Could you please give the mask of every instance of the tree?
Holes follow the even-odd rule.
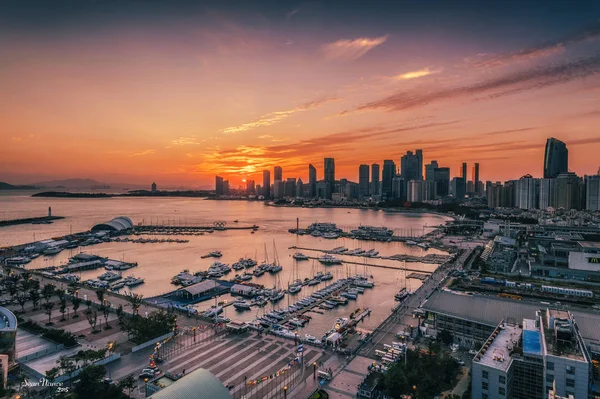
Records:
[[[85,302],[86,306],[86,310],[89,310],[90,307],[92,302],[90,301],[92,300],[87,299]]]
[[[49,302],[51,297],[53,296],[55,291],[55,287],[54,285],[49,283],[49,284],[44,285],[44,286],[42,289],[42,297],[46,300],[47,304]]]
[[[53,302],[49,302],[43,305],[45,312],[48,316],[49,317],[48,322],[46,325],[50,325],[53,324],[51,320],[52,310],[54,306],[54,304]]]
[[[57,361],[58,367],[62,372],[64,374],[69,376],[69,384],[71,388],[72,384],[71,386],[71,380],[72,374],[75,370],[76,368],[76,364],[75,360],[69,357],[65,356],[60,356],[58,360]]]
[[[28,299],[25,293],[23,292],[22,292],[18,295],[17,296],[17,301],[22,308],[23,313],[25,311],[24,307]]]
[[[86,312],[86,316],[89,323],[92,329],[92,333],[95,333],[96,331],[97,317],[97,313],[96,311],[88,310]]]
[[[116,313],[118,320],[118,324],[122,324],[123,323],[124,313],[123,307],[120,303],[117,309],[116,308]]]
[[[119,381],[118,385],[121,389],[125,389],[127,390],[127,394],[130,398],[131,396],[131,392],[135,386],[137,381],[133,375],[132,373],[121,380]]]
[[[77,398],[111,399],[123,399],[127,397],[118,386],[111,384],[104,383],[103,379],[106,373],[106,370],[104,366],[92,365],[83,370],[79,375],[79,381],[75,386],[73,391],[76,395]]]
[[[80,316],[76,313],[79,308],[82,301],[80,298],[76,297],[72,297],[71,300],[73,310],[73,314],[72,318],[77,318]]]
[[[96,290],[96,295],[100,305],[102,305],[104,301],[105,295],[106,290]]]
[[[438,339],[446,345],[451,345],[453,342],[453,337],[452,333],[448,330],[444,330],[446,329],[443,330],[442,329],[438,335]]]
[[[37,309],[40,299],[40,294],[38,290],[39,289],[31,289],[29,293],[29,296],[33,304],[33,308],[34,310]]]
[[[138,315],[139,308],[140,308],[143,302],[143,295],[132,293],[127,296],[127,300],[129,301],[128,307],[129,305],[132,309],[133,316],[134,315]]]
[[[65,315],[65,313],[67,309],[67,302],[65,297],[63,296],[61,300],[60,298],[60,311],[62,314],[61,320],[59,321],[64,321],[66,320]]]
[[[63,289],[56,289],[55,292],[59,300],[60,301],[61,301],[65,298],[66,294],[65,290]]]
[[[108,324],[108,320],[107,320],[110,313],[111,303],[107,301],[102,305],[102,311],[105,321],[105,330],[111,329],[112,327]]]

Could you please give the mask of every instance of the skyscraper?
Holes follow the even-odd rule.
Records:
[[[472,172],[473,190],[476,194],[480,195],[484,194],[483,193],[480,187],[479,172],[479,163],[474,163]]]
[[[431,163],[426,165],[425,168],[425,180],[428,181],[434,181],[434,170],[439,167],[438,163],[436,160],[432,160]]]
[[[382,177],[381,188],[381,195],[384,200],[392,198],[392,181],[396,174],[396,169],[395,164],[393,160],[384,160]]]
[[[460,178],[461,177],[463,178],[465,182],[468,181],[467,170],[467,163],[462,163],[461,174]]]
[[[284,196],[287,197],[295,197],[296,195],[296,179],[294,178],[287,178],[284,185]]]
[[[435,194],[436,197],[444,197],[449,194],[450,174],[450,168],[443,167],[441,168],[435,168],[434,172]]]
[[[311,164],[309,164],[309,197],[313,198],[317,197],[317,190],[316,186],[317,182],[317,171],[315,167]]]
[[[369,196],[369,165],[363,164],[359,166],[359,194],[361,198],[365,198]]]
[[[562,208],[566,210],[575,209],[580,209],[580,178],[575,173],[569,172],[561,173],[557,176],[556,180],[554,194],[555,192],[555,208]]]
[[[515,206],[522,209],[537,209],[539,205],[539,179],[534,178],[529,174],[522,177],[517,181],[516,190],[516,202]]]
[[[275,166],[274,169],[274,181],[282,181],[282,168],[279,166]]]
[[[465,185],[464,178],[462,177],[456,177],[452,179],[452,185],[451,183],[453,197],[457,200],[463,200],[465,196]]]
[[[271,188],[270,177],[270,171],[268,170],[263,170],[263,195],[265,199],[269,199],[271,197],[270,186]]]
[[[371,167],[371,195],[374,196],[378,196],[380,193],[380,165],[378,164],[372,164]]]
[[[153,182],[151,186],[151,192],[155,193],[157,190],[157,186],[155,182]]]
[[[594,176],[586,176],[586,209],[594,211],[600,211],[600,169],[599,174]]]
[[[555,207],[555,183],[556,179],[549,179],[545,178],[540,180],[540,192],[539,196],[540,206],[539,204],[540,209],[546,209],[549,207]]]
[[[223,183],[222,188],[223,186],[223,195],[229,195],[230,193],[230,191],[229,180],[224,180]]]
[[[416,150],[415,154],[412,153],[412,151],[408,151],[405,155],[401,157],[401,174],[404,179],[407,182],[411,180],[423,180],[423,161],[422,150]]]
[[[297,181],[296,186],[296,197],[300,198],[303,197],[304,197],[304,186],[303,182],[301,178],[300,177]]]
[[[215,191],[217,196],[222,195],[224,195],[224,182],[223,177],[219,176],[216,176],[215,181]]]
[[[332,195],[335,191],[335,163],[333,158],[324,158],[324,180],[329,188],[329,192],[327,194],[327,198],[330,199],[332,198]]]
[[[492,183],[487,187],[487,195],[488,207],[494,209],[502,206],[502,190],[503,188],[500,182]]]
[[[249,178],[246,182],[247,187],[247,194],[250,195],[254,195],[255,193],[255,181],[250,179]]]
[[[568,172],[568,150],[565,143],[554,138],[548,138],[546,142],[544,164],[544,178],[556,178],[559,174]]]

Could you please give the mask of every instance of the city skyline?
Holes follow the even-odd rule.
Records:
[[[411,2],[346,4],[286,2],[208,4],[199,2],[74,4],[27,1],[0,4],[0,84],[8,95],[0,99],[0,156],[3,160],[0,181],[18,184],[65,178],[90,178],[104,182],[167,186],[212,187],[217,174],[236,187],[244,180],[263,181],[263,170],[281,166],[285,176],[299,178],[309,185],[308,164],[313,164],[323,179],[323,158],[335,158],[335,175],[359,182],[359,165],[379,164],[383,173],[384,159],[399,165],[406,151],[423,150],[422,166],[434,160],[450,170],[450,176],[462,176],[462,162],[481,167],[480,181],[506,181],[526,175],[544,177],[545,139],[552,137],[564,142],[569,149],[569,170],[580,176],[595,174],[598,169],[600,110],[598,106],[600,59],[600,3],[563,3],[540,7],[531,1],[517,4],[464,2],[467,6],[458,8],[441,1],[425,5]]]

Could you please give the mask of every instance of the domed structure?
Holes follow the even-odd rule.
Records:
[[[133,228],[133,223],[130,218],[123,216],[115,218],[110,221],[104,223],[98,224],[92,227],[91,231],[120,231],[127,230]]]

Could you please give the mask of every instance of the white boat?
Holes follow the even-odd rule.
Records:
[[[407,292],[406,288],[402,288],[395,296],[395,300],[400,301],[402,301],[407,298],[410,294]]]
[[[327,232],[322,234],[322,237],[328,239],[335,239],[339,238],[339,234],[338,234],[334,232]]]
[[[146,281],[142,278],[137,278],[133,276],[128,276],[128,277],[124,279],[124,284],[129,287],[139,285],[144,283]]]
[[[61,248],[57,247],[52,247],[54,248],[49,248],[43,251],[43,254],[46,255],[54,255],[59,253],[63,250]]]
[[[100,279],[106,281],[114,281],[118,280],[122,278],[121,274],[110,271],[108,271],[97,277]]]
[[[316,285],[320,283],[320,280],[316,279],[312,279],[307,282],[308,287],[309,286],[313,286]]]
[[[316,343],[317,341],[316,337],[313,336],[308,334],[305,334],[305,339],[307,342]]]
[[[333,279],[333,274],[332,276],[331,272],[326,272],[328,273],[323,274],[319,277],[320,281],[325,281]]]
[[[81,277],[73,274],[65,274],[61,276],[61,279],[70,282],[79,282]]]
[[[342,262],[342,260],[331,255],[327,254],[324,255],[318,258],[319,262],[320,262],[327,265],[341,264]]]
[[[417,242],[411,240],[407,240],[405,243],[406,245],[413,246],[417,245]]]
[[[309,259],[308,256],[302,253],[298,252],[296,252],[292,257],[297,260],[307,260]]]
[[[253,278],[253,274],[247,273],[245,273],[240,276],[239,277],[240,280],[245,281],[251,280]]]
[[[251,303],[246,301],[235,301],[233,305],[235,309],[240,310],[247,310],[251,309]]]
[[[109,289],[112,290],[117,291],[120,289],[125,287],[125,284],[122,279],[121,281],[118,281],[112,284],[110,284]]]
[[[212,307],[203,313],[203,316],[208,317],[214,317],[219,314],[223,312],[223,307],[221,306],[214,306]]]
[[[27,257],[12,257],[14,258],[10,258],[5,261],[7,264],[14,265],[26,264],[32,261],[31,260],[31,259]]]
[[[254,306],[258,306],[260,307],[265,306],[268,302],[264,297],[260,296],[251,300],[251,304]]]
[[[270,295],[269,300],[272,302],[276,302],[282,299],[283,299],[284,295],[285,295],[283,290],[276,290]]]
[[[280,272],[282,270],[282,266],[280,265],[273,265],[268,271],[270,272],[268,273],[274,274]]]
[[[423,243],[419,243],[416,245],[424,249],[429,249],[429,245],[427,243],[421,242]]]
[[[288,288],[288,293],[293,294],[297,293],[301,291],[302,287],[301,285],[290,285]]]

